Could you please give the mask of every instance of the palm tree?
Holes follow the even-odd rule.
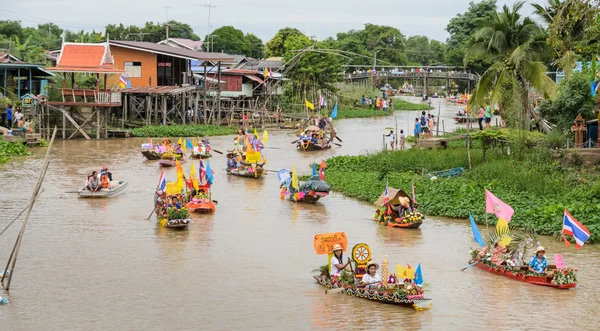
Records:
[[[582,40],[586,32],[586,26],[594,17],[596,12],[590,4],[580,0],[548,0],[547,7],[537,4],[532,4],[535,10],[535,14],[539,16],[548,27],[549,33],[548,43],[555,49],[557,59],[552,64],[562,68],[565,74],[565,78],[568,79],[576,66],[577,56],[574,50],[577,43]]]
[[[473,96],[470,101],[470,105],[476,107],[485,104],[488,99],[492,103],[497,103],[504,109],[505,96],[511,91],[512,84],[516,83],[521,87],[523,112],[528,112],[528,91],[530,86],[546,96],[554,95],[557,86],[546,74],[546,67],[542,61],[547,56],[549,52],[543,30],[529,17],[521,17],[519,11],[524,6],[524,1],[518,1],[510,8],[504,4],[502,11],[494,13],[492,19],[487,26],[482,27],[475,35],[475,42],[465,55],[465,65],[470,59],[486,55],[491,56],[495,61],[483,74],[473,92]]]

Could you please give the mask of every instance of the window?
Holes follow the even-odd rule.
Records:
[[[124,63],[125,73],[128,78],[138,78],[142,77],[142,66],[141,62],[126,62]]]

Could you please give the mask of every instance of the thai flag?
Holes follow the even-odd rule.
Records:
[[[320,95],[319,98],[319,103],[321,107],[323,107],[327,106],[327,104],[325,98],[324,99],[322,95]]]
[[[211,147],[207,137],[205,137],[204,142],[204,143],[206,150],[207,153],[210,152]]]
[[[166,188],[166,179],[164,175],[164,171],[161,171],[161,174],[159,178],[159,182],[158,184],[159,190],[164,191]]]
[[[386,181],[386,186],[384,198],[384,204],[390,203],[389,202],[390,200],[388,187],[388,183]]]
[[[576,244],[577,249],[581,249],[587,239],[589,238],[590,234],[589,230],[582,224],[579,222],[565,209],[564,214],[562,233],[571,236],[575,238]]]
[[[321,181],[324,181],[325,177],[325,164],[322,160],[319,170],[319,176]]]
[[[200,166],[199,170],[200,178],[200,182],[203,183],[206,181],[206,170],[202,161],[201,159],[200,161]]]

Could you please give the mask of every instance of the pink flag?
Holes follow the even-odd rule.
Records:
[[[514,212],[513,208],[499,199],[486,189],[485,191],[486,197],[486,213],[490,213],[494,214],[499,218],[504,219],[508,223],[511,219]]]

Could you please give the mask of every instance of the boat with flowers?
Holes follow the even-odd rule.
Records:
[[[297,188],[294,187],[294,180],[288,180],[281,184],[281,191],[280,195],[281,199],[297,202],[306,203],[315,203],[321,199],[328,196],[330,191],[330,187],[328,183],[320,179],[320,176],[313,176],[307,181],[300,184],[296,181]]]
[[[315,151],[329,149],[331,148],[331,144],[337,137],[332,125],[327,119],[322,119],[325,123],[320,125],[325,126],[324,130],[318,126],[314,125],[310,125],[303,130],[299,132],[298,137],[296,144],[297,149],[301,151]]]
[[[181,164],[185,163],[185,158],[181,155],[171,152],[166,152],[161,155],[161,159],[159,159],[159,165],[163,167],[175,167],[176,165],[176,160],[178,160]]]
[[[200,158],[204,159],[212,157],[211,150],[211,146],[209,141],[206,137],[203,139],[198,139],[196,146],[193,146],[192,151],[190,158],[196,158],[194,159]]]
[[[141,152],[144,157],[148,160],[158,160],[161,158],[162,154],[163,153],[158,153],[154,150],[142,150]]]
[[[228,159],[227,170],[227,174],[247,178],[259,179],[266,174],[264,167],[268,160],[259,152],[252,149],[248,150],[244,153],[239,149],[229,149],[226,155]],[[233,168],[229,166],[230,161],[233,165]]]
[[[157,217],[160,226],[179,230],[186,229],[192,221],[189,212],[186,208],[181,208],[181,204],[183,204],[182,195],[177,195],[167,196],[164,194],[155,200]]]
[[[366,244],[361,243],[353,246],[350,266],[351,272],[344,270],[338,275],[330,275],[329,264],[322,266],[314,271],[320,272],[319,276],[313,276],[317,283],[327,288],[326,293],[338,291],[345,295],[384,303],[412,307],[417,310],[429,310],[433,303],[431,299],[425,297],[424,290],[421,285],[417,284],[414,269],[411,276],[404,273],[400,275],[401,269],[405,272],[410,269],[397,266],[397,272],[400,277],[406,277],[403,281],[399,280],[396,275],[388,272],[388,261],[386,256],[382,261],[381,282],[366,288],[366,284],[360,282],[366,274],[367,268],[372,263],[370,247]],[[315,249],[319,255],[331,251],[333,247],[343,247],[343,244],[323,249],[323,245],[330,245],[340,233],[315,235]],[[419,281],[422,283],[422,276]]]
[[[400,189],[396,189],[392,187],[388,187],[382,194],[374,204],[378,207],[372,220],[379,224],[385,226],[397,228],[418,229],[423,223],[425,216],[417,210],[416,202],[414,204],[414,196],[412,200],[408,197],[407,193]]]
[[[188,178],[187,182],[187,186],[191,188],[190,193],[190,199],[186,206],[186,207],[189,212],[204,213],[214,213],[216,209],[215,203],[213,202],[210,191],[210,185],[208,182],[204,182],[203,185],[198,185],[198,190],[194,190],[193,183]],[[192,197],[193,192],[195,193]]]

